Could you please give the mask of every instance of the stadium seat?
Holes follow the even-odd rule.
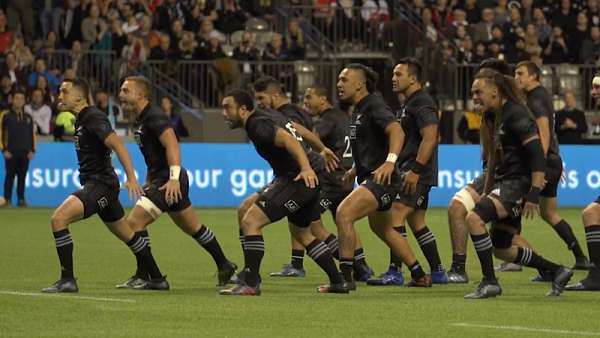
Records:
[[[541,77],[540,81],[543,86],[552,94],[554,91],[554,73],[552,67],[544,65],[545,66],[541,66]]]
[[[229,57],[232,57],[233,55],[234,46],[230,44],[223,44],[222,47],[223,52]]]
[[[271,42],[274,33],[271,31],[265,31],[263,32],[258,32],[254,33],[254,40],[257,47],[257,48],[261,49],[261,50],[265,48],[267,44]]]
[[[256,32],[262,32],[270,30],[268,22],[263,19],[257,18],[251,18],[246,21],[246,29],[247,31]]]
[[[232,33],[229,40],[230,40],[230,44],[233,46],[237,46],[241,43],[244,32],[245,31],[240,30]]]

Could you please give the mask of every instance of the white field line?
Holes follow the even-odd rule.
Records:
[[[555,334],[567,335],[590,336],[600,336],[600,332],[576,331],[553,329],[533,328],[518,326],[496,325],[491,325],[468,323],[452,323],[451,326],[460,327],[483,328],[487,329],[502,330],[522,331],[529,332],[533,332]]]
[[[120,299],[116,298],[96,297],[86,296],[66,295],[46,294],[42,293],[38,293],[22,292],[14,291],[0,290],[0,295],[26,296],[35,297],[52,297],[58,299],[62,298],[80,300],[86,300],[106,302],[132,303],[134,303],[137,301],[130,299]]]

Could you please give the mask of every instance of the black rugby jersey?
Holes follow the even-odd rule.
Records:
[[[319,118],[315,123],[314,129],[325,146],[333,151],[340,160],[339,166],[339,170],[347,170],[351,168],[353,163],[349,132],[350,126],[350,116],[346,113],[336,108],[328,108],[320,114]]]
[[[166,150],[160,141],[160,135],[166,130],[172,127],[170,122],[165,112],[161,109],[154,105],[148,104],[142,111],[137,118],[135,123],[136,129],[134,133],[136,141],[143,155],[147,168],[147,181],[151,181],[157,179],[169,178],[169,167],[166,156]]]
[[[548,131],[550,136],[548,152],[548,158],[558,156],[559,152],[558,141],[554,127],[555,121],[555,112],[553,106],[553,100],[549,93],[543,86],[539,85],[534,89],[528,92],[527,93],[527,106],[532,112],[535,118],[545,117],[548,119],[549,129]]]

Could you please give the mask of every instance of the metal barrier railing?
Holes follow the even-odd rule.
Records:
[[[157,69],[171,68],[169,75],[179,83],[181,87],[200,100],[205,107],[210,108],[220,107],[220,98],[228,91],[239,88],[250,88],[252,82],[264,75],[270,75],[281,81],[294,102],[299,100],[307,87],[316,83],[324,84],[334,93],[339,67],[337,63],[331,62],[239,62],[229,59],[221,59],[214,61],[183,61],[170,65],[163,61],[154,61],[145,63],[150,67]],[[155,80],[159,86],[166,86],[159,77]]]

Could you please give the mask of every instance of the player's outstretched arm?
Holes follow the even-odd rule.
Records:
[[[130,200],[136,199],[143,194],[143,190],[140,185],[139,185],[135,176],[131,159],[123,143],[119,137],[113,132],[105,138],[104,143],[105,145],[115,152],[126,173],[127,179],[124,185],[128,192]]]
[[[159,140],[165,149],[167,162],[169,166],[169,180],[158,190],[165,190],[165,200],[170,204],[177,203],[182,197],[180,186],[179,177],[181,169],[180,151],[176,136],[172,128],[166,128],[159,137]]]
[[[290,134],[278,127],[275,134],[274,144],[278,147],[286,149],[298,164],[301,170],[295,180],[303,180],[306,186],[310,188],[315,188],[318,184],[318,179],[316,174],[310,165],[308,158],[304,149],[299,142]]]

